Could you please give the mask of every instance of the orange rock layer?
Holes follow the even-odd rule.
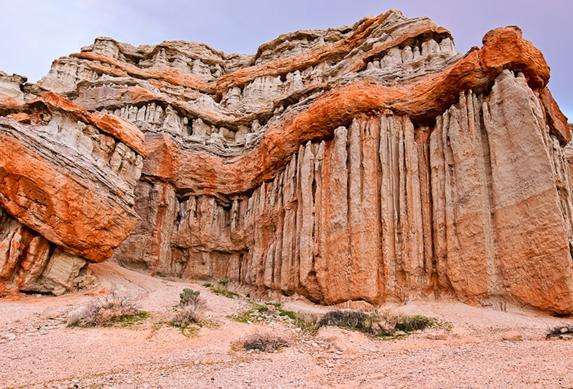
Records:
[[[177,147],[170,137],[163,135],[152,135],[147,138],[148,157],[144,166],[144,173],[170,181],[178,188],[192,188],[202,193],[236,193],[248,190],[273,176],[278,168],[282,167],[290,156],[305,142],[331,137],[335,128],[349,123],[354,117],[368,112],[389,110],[406,115],[419,122],[429,122],[455,102],[461,92],[472,89],[479,90],[490,87],[494,79],[504,68],[523,72],[530,86],[544,96],[552,130],[564,142],[570,141],[571,137],[566,120],[545,88],[549,78],[549,68],[544,59],[542,53],[529,42],[523,39],[520,31],[515,28],[496,29],[485,36],[483,48],[471,51],[464,58],[437,74],[432,74],[408,84],[395,86],[380,85],[373,81],[360,81],[336,88],[317,99],[305,110],[288,116],[267,130],[261,142],[252,150],[233,160],[224,159],[207,153],[187,152]]]
[[[141,171],[143,149],[143,136],[136,127],[115,117],[88,112],[65,98],[49,91],[24,101],[16,101],[0,106],[6,117],[0,119],[0,232],[0,293],[16,289],[60,293],[73,288],[74,277],[78,276],[87,261],[100,261],[108,259],[133,229],[139,220],[133,208],[133,191]],[[140,160],[139,167],[133,166],[125,170],[115,168],[118,150]],[[98,142],[106,145],[108,153],[117,155],[112,158],[99,148]]]
[[[336,127],[333,137],[300,145],[286,167],[248,193],[230,196],[228,204],[215,197],[194,194],[180,198],[172,186],[162,181],[143,182],[138,189],[138,211],[144,221],[115,255],[118,260],[126,265],[148,266],[153,272],[191,277],[223,277],[264,288],[300,293],[318,302],[330,304],[359,299],[373,303],[430,296],[452,296],[463,301],[498,306],[503,301],[566,314],[573,310],[573,271],[570,252],[572,196],[567,163],[557,137],[548,131],[544,107],[525,79],[506,70],[498,76],[488,96],[461,93],[459,100],[440,116],[432,128],[415,126],[408,116],[390,112],[359,116],[346,126]]]
[[[353,300],[375,304],[419,298],[453,298],[470,303],[504,307],[507,303],[564,314],[573,313],[573,191],[567,145],[572,131],[548,89],[549,68],[541,52],[515,27],[499,28],[485,35],[482,45],[463,56],[456,54],[449,32],[425,18],[409,19],[392,10],[347,28],[286,34],[262,46],[255,56],[226,55],[199,44],[175,42],[135,47],[102,38],[78,54],[55,61],[49,75],[38,85],[64,93],[73,103],[50,91],[25,103],[17,102],[18,90],[2,100],[4,132],[0,132],[0,177],[8,189],[0,190],[0,206],[9,214],[0,225],[6,247],[24,243],[4,260],[4,274],[22,289],[51,288],[63,268],[79,268],[72,254],[95,262],[112,256],[123,265],[186,278],[226,278],[256,287],[303,295],[316,302],[332,304]],[[32,136],[26,141],[26,129],[42,128],[74,146],[76,154],[67,153]],[[45,260],[44,245],[57,246],[58,256],[51,262]],[[76,161],[62,174],[56,167],[62,160]],[[78,282],[65,271],[65,285]],[[43,110],[59,111],[47,118]]]

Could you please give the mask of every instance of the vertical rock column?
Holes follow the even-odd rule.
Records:
[[[421,190],[429,188],[428,166],[425,147],[416,141],[414,128],[410,119],[404,116],[382,115],[380,119],[380,142],[379,159],[381,167],[380,172],[380,211],[382,259],[381,260],[384,296],[387,299],[397,298],[402,299],[412,296],[419,295],[428,282],[428,272],[427,265],[432,263],[432,246],[425,247],[425,240],[431,240],[430,220],[425,220],[424,210],[427,205],[423,202],[430,197]],[[427,228],[423,228],[426,222]]]
[[[435,129],[430,136],[432,176],[432,190],[434,221],[434,241],[439,287],[446,290],[451,287],[456,295],[463,300],[476,302],[480,299],[495,293],[497,269],[494,260],[494,239],[491,216],[489,172],[490,166],[487,143],[481,130],[480,117],[480,104],[476,96],[471,93],[460,95],[458,106],[453,106],[437,119]]]
[[[568,228],[570,218],[562,204],[559,193],[572,190],[559,184],[559,176],[552,165],[553,159],[551,155],[553,144],[547,141],[548,128],[539,100],[528,86],[523,75],[516,77],[509,71],[504,71],[496,80],[489,97],[483,106],[485,127],[487,131],[491,153],[493,206],[493,219],[496,237],[496,257],[503,282],[509,296],[522,303],[543,309],[559,312],[571,312],[573,308],[573,262],[571,257]]]
[[[348,300],[363,300],[374,302],[381,300],[384,283],[382,239],[383,223],[380,218],[381,212],[381,183],[380,138],[381,128],[380,121],[375,118],[361,118],[354,120],[348,129],[341,127],[335,130],[334,140],[325,144],[320,181],[319,216],[320,224],[316,229],[320,237],[318,250],[320,255],[317,259],[317,277],[326,302],[332,303]]]
[[[571,225],[571,187],[564,166],[561,148],[550,135],[541,104],[522,75],[516,77],[509,71],[504,71],[496,80],[488,96],[480,97],[470,92],[461,94],[458,103],[436,119],[436,127],[430,136],[431,187],[433,206],[433,234],[438,290],[444,292],[452,291],[460,300],[477,303],[502,299],[556,312],[567,312],[573,310],[573,273],[570,249]]]

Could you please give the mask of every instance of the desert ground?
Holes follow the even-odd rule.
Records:
[[[549,328],[572,322],[570,318],[558,318],[531,312],[475,307],[453,302],[413,302],[381,308],[397,313],[426,315],[450,324],[396,338],[380,339],[355,331],[333,327],[322,327],[315,333],[309,333],[286,321],[277,320],[249,323],[237,322],[232,316],[248,309],[252,302],[240,291],[242,297],[230,298],[213,293],[203,282],[185,282],[160,279],[122,268],[112,262],[92,266],[97,279],[96,286],[86,291],[60,296],[21,295],[0,300],[0,387],[52,388],[147,387],[151,388],[196,387],[455,387],[573,387],[573,340],[544,338]],[[112,291],[131,296],[150,316],[143,321],[129,326],[81,328],[67,326],[70,312]],[[167,324],[183,288],[198,290],[203,301],[202,315],[211,323],[190,334]],[[254,333],[281,336],[290,344],[274,352],[246,351],[235,345]],[[302,315],[319,315],[329,309],[292,296],[283,298],[283,306]]]

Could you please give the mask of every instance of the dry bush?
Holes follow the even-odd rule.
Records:
[[[68,319],[68,326],[89,327],[119,325],[131,325],[143,320],[149,316],[149,312],[141,311],[133,301],[126,296],[122,296],[114,292],[104,297],[92,300],[85,306],[73,312]]]
[[[334,326],[357,330],[364,332],[370,332],[372,325],[372,318],[371,316],[359,311],[341,310],[329,311],[319,320],[318,325],[319,327],[328,326]]]
[[[189,305],[176,310],[176,311],[171,323],[174,327],[186,328],[194,324],[200,325],[201,321],[201,317],[198,311],[199,311],[198,306],[194,305]]]
[[[185,288],[180,295],[180,302],[176,309],[174,317],[171,321],[171,325],[184,329],[194,325],[199,325],[200,327],[202,321],[200,312],[204,306],[204,302],[202,298],[200,298],[200,292],[187,288]]]
[[[255,334],[248,337],[240,343],[244,350],[254,350],[264,352],[273,352],[285,347],[289,347],[289,343],[284,339],[280,337],[269,334]]]
[[[360,311],[344,310],[335,310],[327,313],[319,320],[318,327],[327,326],[335,326],[355,330],[376,336],[387,337],[402,335],[440,325],[445,327],[445,323],[439,323],[437,320],[420,315],[406,316],[408,315],[396,315],[386,311],[381,313],[376,311],[368,314]]]

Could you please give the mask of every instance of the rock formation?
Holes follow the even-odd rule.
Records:
[[[98,261],[113,256],[121,264],[158,274],[190,278],[224,277],[249,285],[305,295],[313,301],[330,304],[359,299],[372,303],[421,297],[453,297],[469,303],[496,304],[502,301],[559,313],[573,313],[573,203],[567,145],[572,132],[548,89],[549,69],[542,55],[515,27],[500,28],[485,34],[483,46],[458,55],[449,32],[426,18],[409,19],[394,9],[349,27],[291,32],[262,45],[254,56],[226,54],[200,44],[178,41],[136,47],[103,37],[78,53],[55,60],[48,75],[34,86],[4,75],[0,81],[0,92],[8,96],[2,103],[0,166],[0,206],[6,211],[0,243],[25,239],[25,249],[0,262],[1,276],[25,290],[28,277],[40,282],[47,250],[53,261],[63,256]],[[36,160],[27,163],[13,157],[20,146]],[[67,179],[79,188],[61,191],[52,187]]]
[[[79,282],[87,260],[96,261],[106,260],[133,229],[138,221],[134,208],[134,191],[141,173],[144,150],[142,133],[134,126],[113,116],[89,112],[61,96],[49,92],[23,88],[23,78],[0,74],[0,129],[0,292],[4,293],[13,290],[60,293],[73,288]]]

